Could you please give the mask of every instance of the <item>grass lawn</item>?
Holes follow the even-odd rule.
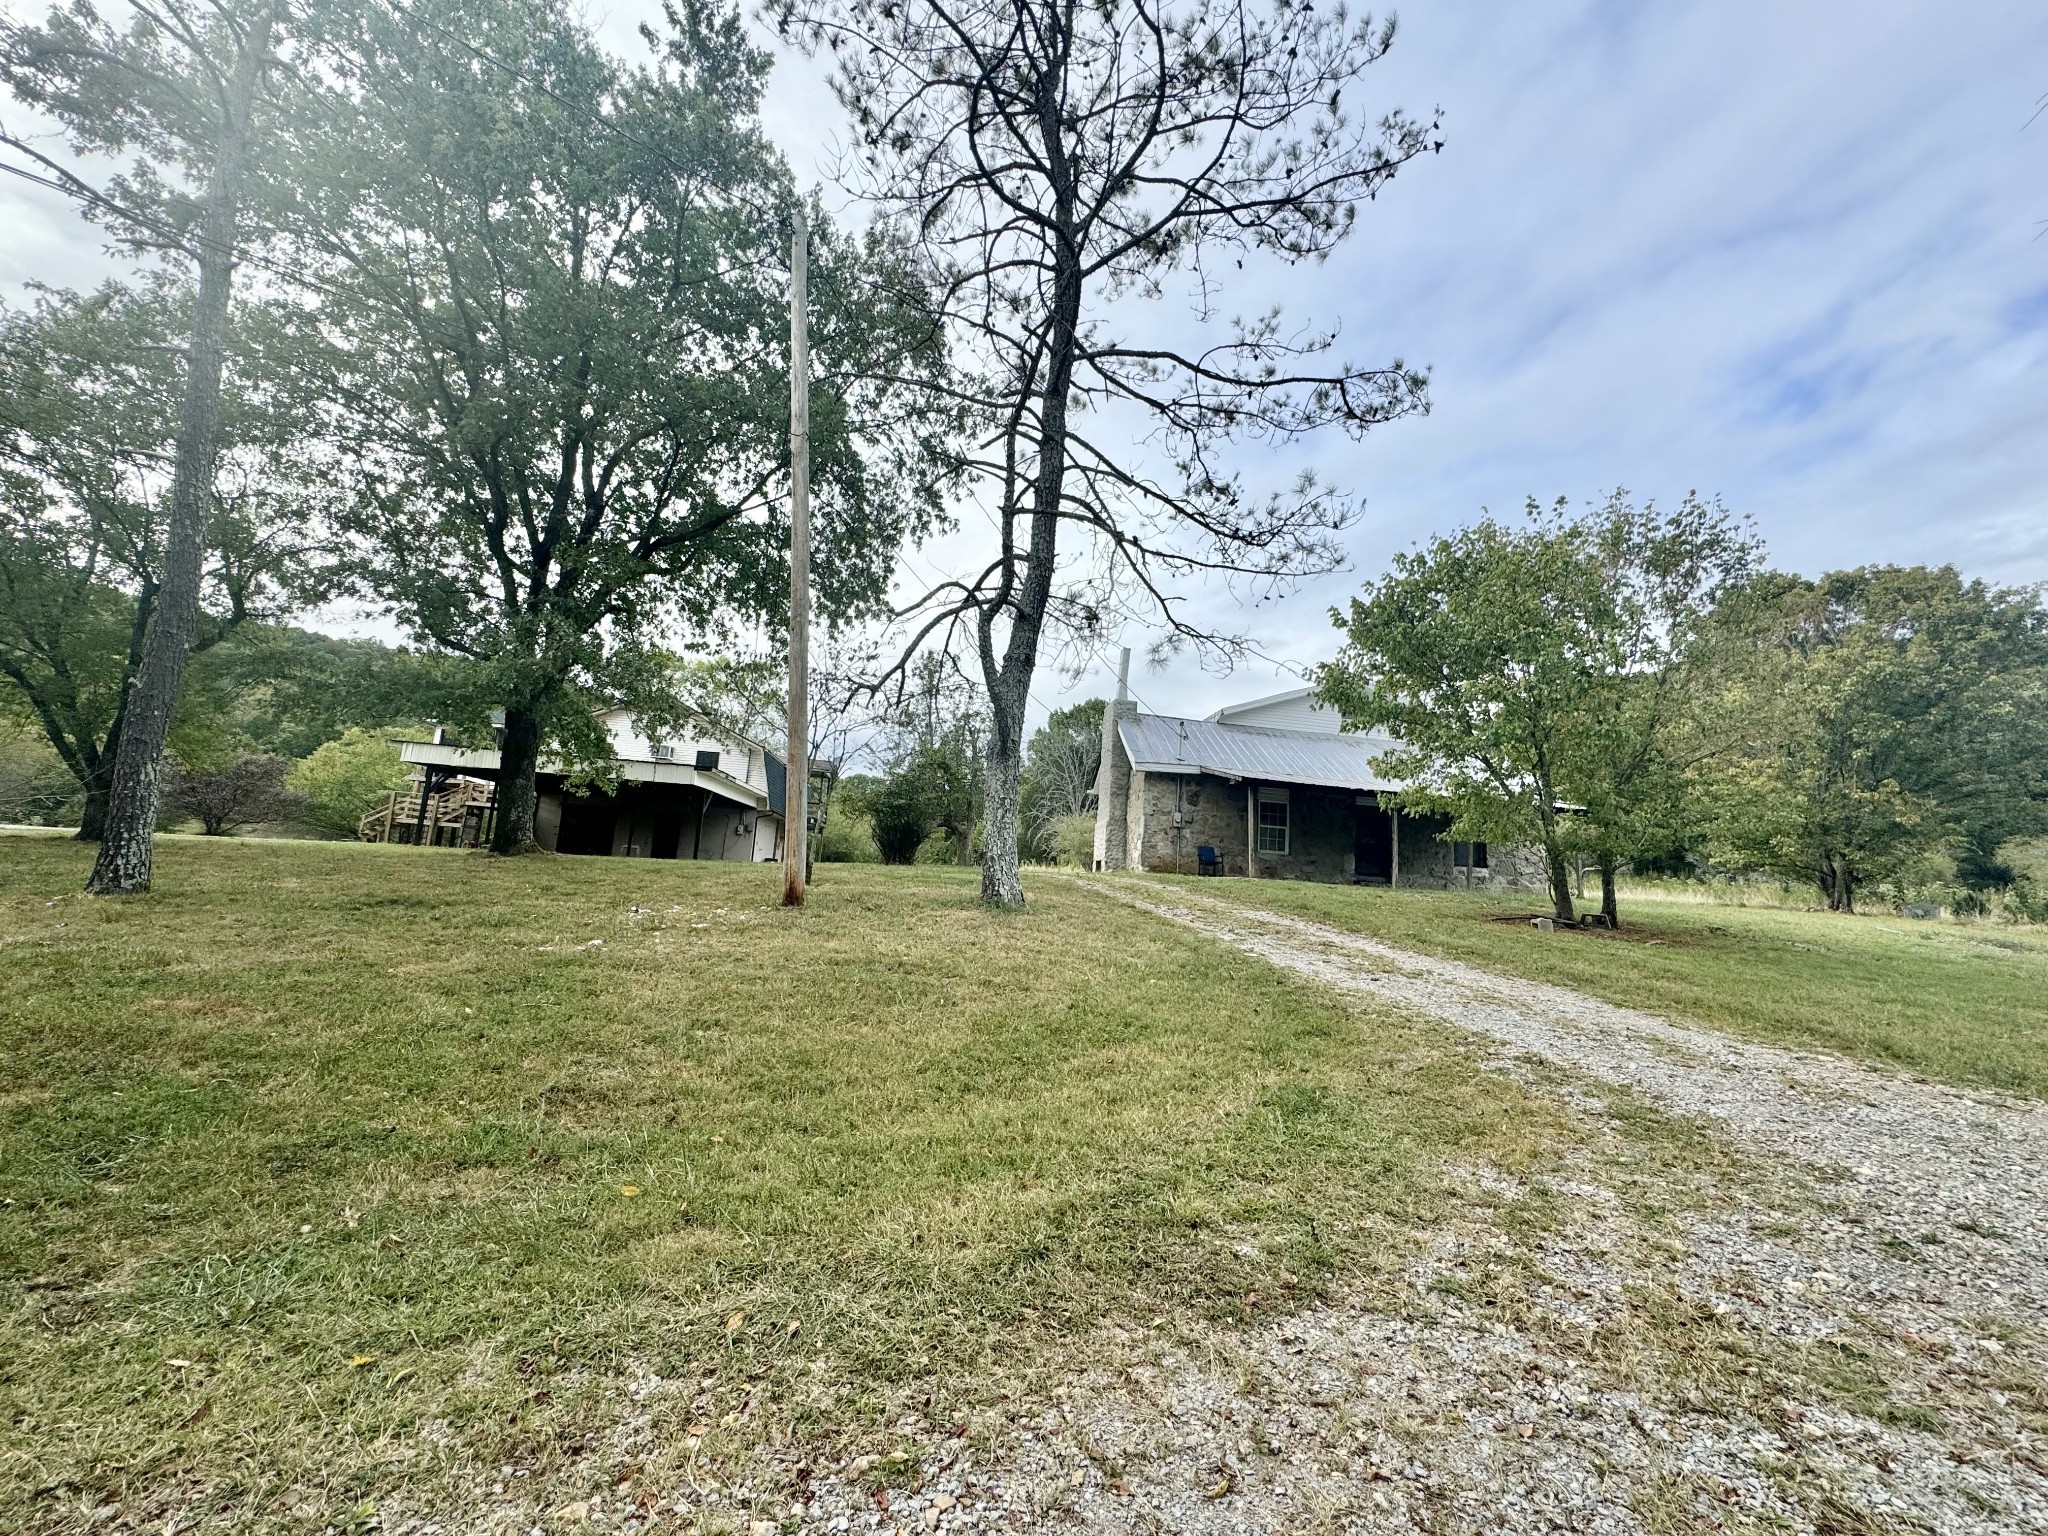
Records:
[[[62,839],[0,835],[0,1529],[81,1529],[107,1504],[128,1524],[272,1527],[283,1507],[343,1525],[364,1499],[457,1510],[498,1472],[629,1482],[647,1469],[604,1464],[635,1371],[694,1382],[662,1428],[679,1453],[880,1420],[908,1401],[990,1395],[1116,1319],[1296,1306],[1329,1274],[1368,1278],[1395,1265],[1451,1199],[1443,1158],[1537,1171],[1572,1132],[1555,1111],[1470,1063],[1450,1034],[1324,999],[1239,956],[1062,880],[1035,881],[1024,914],[984,914],[964,871],[827,867],[807,911],[779,910],[773,869],[302,843],[164,838],[151,897],[94,901],[79,894],[89,851]],[[1894,972],[2039,991],[2048,957],[1867,925],[1874,938],[1773,963],[1845,971],[1897,949]],[[1707,928],[1786,923],[1778,914],[1672,914],[1657,920],[1697,942],[1663,951],[1558,941],[1545,964],[1672,973],[1719,955]],[[1478,959],[1526,942],[1463,919],[1470,908],[1388,903],[1357,915],[1406,942],[1438,923]],[[1728,970],[1778,952],[1748,936],[1727,946]],[[1260,889],[1269,900],[1346,902],[1360,893]]]
[[[1344,927],[1398,945],[1542,981],[1781,1045],[1837,1051],[1940,1081],[2048,1098],[2048,931],[1631,896],[1622,903],[1623,932],[1580,931],[1545,934],[1494,917],[1544,909],[1542,897],[1408,891],[1276,881],[1204,883],[1182,878],[1197,890]]]

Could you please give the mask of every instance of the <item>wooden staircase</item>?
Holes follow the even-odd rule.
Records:
[[[359,823],[359,837],[362,841],[471,848],[481,846],[488,838],[495,809],[495,785],[489,781],[450,775],[429,777],[423,773],[389,795],[385,805],[365,815]]]

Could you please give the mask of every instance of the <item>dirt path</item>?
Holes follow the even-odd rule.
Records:
[[[1090,886],[1314,983],[1432,1017],[1471,1035],[1475,1070],[1499,1070],[1562,1102],[1589,1133],[1534,1185],[1487,1167],[1453,1167],[1463,1214],[1432,1230],[1393,1282],[1253,1326],[1109,1328],[1059,1391],[924,1443],[918,1484],[881,1504],[861,1484],[862,1463],[820,1471],[792,1523],[814,1535],[1031,1530],[1231,1536],[1247,1533],[1594,1533],[1603,1536],[1744,1532],[1829,1536],[2048,1534],[2048,1108],[1893,1078],[1836,1057],[1770,1048],[1178,887],[1117,876]]]
[[[2048,1317],[2048,1107],[1881,1074],[1843,1057],[1762,1045],[1599,1001],[1561,987],[1495,975],[1472,966],[1405,951],[1343,930],[1142,881],[1113,886],[1118,897],[1316,980],[1373,995],[1488,1037],[1511,1049],[1643,1094],[1670,1112],[1713,1119],[1742,1142],[1841,1182],[1841,1201],[1898,1238],[1954,1230],[1939,1278],[1948,1303]]]
[[[1316,982],[1383,1000],[1474,1032],[1488,1066],[1516,1074],[1627,1140],[1622,1111],[1637,1100],[1703,1123],[1734,1148],[1741,1169],[1717,1204],[1674,1202],[1680,1241],[1652,1233],[1594,1168],[1564,1190],[1574,1210],[1558,1235],[1523,1251],[1484,1210],[1519,1198],[1509,1179],[1474,1170],[1474,1221],[1416,1266],[1400,1311],[1339,1304],[1273,1327],[1222,1360],[1168,1352],[1089,1378],[1039,1430],[1047,1478],[1079,1444],[1102,1474],[1081,1477],[1063,1507],[1095,1530],[1766,1531],[1849,1533],[2048,1532],[2048,1368],[2039,1331],[2048,1312],[2048,1108],[1886,1076],[1841,1058],[1762,1046],[1181,888],[1115,878],[1098,889]],[[1467,1304],[1456,1281],[1487,1269],[1522,1275],[1520,1312]]]

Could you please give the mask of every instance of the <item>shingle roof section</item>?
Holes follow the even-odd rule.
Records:
[[[1142,714],[1119,721],[1119,734],[1135,770],[1144,772],[1203,773],[1231,778],[1359,790],[1399,790],[1404,784],[1373,769],[1372,759],[1399,746],[1393,737],[1379,732],[1313,733],[1224,724],[1219,722]]]

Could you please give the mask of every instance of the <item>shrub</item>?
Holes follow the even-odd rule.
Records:
[[[934,819],[927,787],[919,776],[906,772],[893,775],[872,796],[870,816],[872,832],[882,862],[888,864],[910,864],[932,832]]]
[[[221,770],[210,772],[178,771],[167,799],[173,809],[200,822],[205,836],[219,836],[244,825],[293,820],[305,810],[305,798],[285,784],[290,762],[274,754],[243,755]]]
[[[397,747],[380,733],[352,726],[340,738],[327,742],[292,766],[287,782],[305,798],[304,820],[318,830],[342,837],[355,837],[362,817],[383,803],[387,795],[403,785],[407,776]]]
[[[1092,866],[1096,820],[1094,813],[1077,813],[1058,818],[1050,825],[1053,859],[1058,865],[1086,870]]]
[[[820,863],[880,863],[881,857],[868,816],[862,812],[840,808],[834,805],[814,856]]]

